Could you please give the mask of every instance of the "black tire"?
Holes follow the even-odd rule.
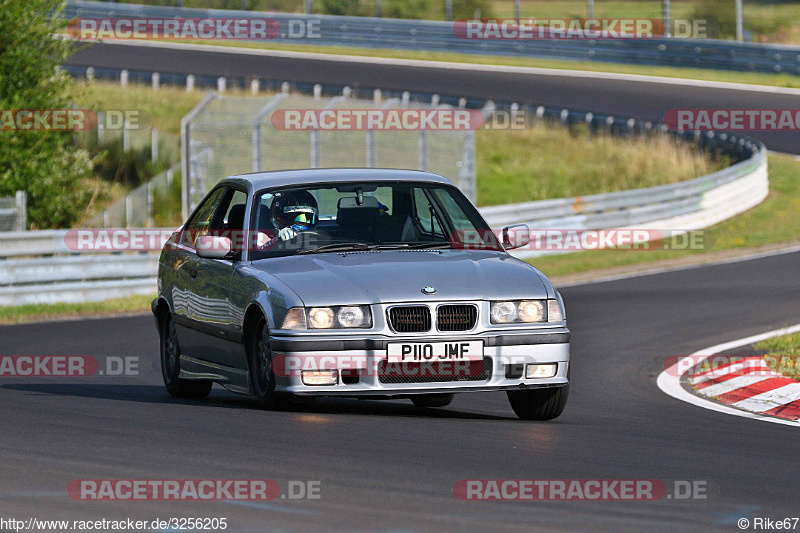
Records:
[[[437,393],[435,394],[425,394],[412,396],[411,400],[416,407],[423,408],[438,408],[447,406],[454,400],[454,394],[447,394]]]
[[[160,354],[162,374],[166,389],[171,396],[181,398],[201,399],[207,397],[213,387],[213,382],[204,380],[188,380],[180,378],[180,350],[174,324],[169,313],[166,313],[161,321],[160,342]]]
[[[569,391],[569,384],[562,387],[507,391],[507,395],[512,408],[519,418],[526,420],[549,420],[557,418],[563,411],[567,402]]]
[[[272,365],[272,355],[269,340],[269,334],[265,318],[261,317],[256,324],[255,329],[251,332],[248,350],[248,359],[250,370],[251,387],[260,406],[265,409],[278,409],[286,407],[288,403],[286,396],[275,392],[276,380]]]

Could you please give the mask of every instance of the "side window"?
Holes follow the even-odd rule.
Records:
[[[247,200],[247,197],[245,193],[239,190],[233,190],[230,202],[224,215],[223,222],[225,229],[240,231],[244,229],[244,218]]]
[[[180,244],[194,248],[196,239],[200,236],[208,234],[211,228],[215,213],[225,193],[228,189],[224,187],[219,187],[204,199],[200,206],[184,227],[181,236]]]
[[[414,206],[414,216],[419,226],[419,230],[424,234],[433,237],[433,235],[444,238],[444,231],[441,222],[435,212],[432,204],[422,188],[416,187],[413,190]]]

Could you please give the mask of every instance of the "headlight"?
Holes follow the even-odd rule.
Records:
[[[312,329],[328,329],[333,327],[334,323],[334,311],[330,308],[312,308],[308,310],[309,326]]]
[[[493,302],[491,305],[491,319],[492,323],[499,323],[501,324],[514,322],[517,318],[517,308],[515,302]]]
[[[521,301],[518,305],[518,315],[520,320],[527,323],[532,322],[539,322],[544,320],[545,316],[545,312],[543,302],[536,300],[532,301]]]
[[[557,322],[564,320],[559,301],[551,299],[552,300],[535,300],[501,301],[491,302],[491,324],[528,323]]]
[[[283,322],[281,329],[331,329],[372,328],[372,322],[371,312],[369,306],[343,306],[339,307],[291,308]]]

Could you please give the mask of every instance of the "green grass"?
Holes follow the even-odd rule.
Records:
[[[800,379],[800,364],[798,364],[798,358],[800,358],[800,332],[788,335],[770,338],[759,342],[754,345],[755,349],[759,351],[766,351],[765,359],[771,368],[777,372],[789,377],[796,379]]]
[[[4,307],[0,307],[0,324],[8,324],[59,319],[78,316],[109,315],[142,312],[149,312],[151,301],[155,298],[155,294],[151,295],[141,295],[90,303],[71,303],[37,304]]]
[[[131,84],[124,89],[117,84],[105,82],[92,82],[78,81],[72,98],[80,105],[89,106],[98,110],[110,109],[117,110],[144,110],[149,115],[150,123],[144,125],[148,127],[152,125],[161,131],[173,135],[180,135],[180,119],[187,114],[203,97],[206,92],[198,90],[187,94],[184,88],[163,86],[157,91],[153,91],[151,87],[137,84]]]
[[[770,193],[765,201],[743,214],[705,230],[703,236],[706,247],[702,250],[672,249],[660,249],[649,251],[607,250],[589,251],[529,259],[529,261],[549,276],[560,276],[594,270],[633,266],[660,261],[739,249],[757,249],[765,246],[800,241],[800,163],[794,157],[772,153],[769,157]]]

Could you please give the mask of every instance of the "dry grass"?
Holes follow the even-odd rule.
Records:
[[[559,126],[549,126],[539,123],[534,128],[523,130],[480,130],[477,136],[477,169],[478,205],[490,205],[592,194],[653,186],[695,178],[726,166],[726,161],[713,161],[706,155],[698,152],[689,144],[675,141],[672,137],[661,135],[634,138],[626,140],[605,135],[590,135],[584,130],[567,129]]]

